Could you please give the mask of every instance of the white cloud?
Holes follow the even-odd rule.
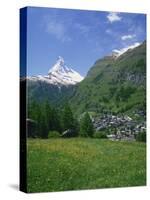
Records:
[[[71,41],[71,39],[67,34],[67,30],[65,25],[64,24],[64,23],[53,20],[49,20],[46,24],[46,32],[56,37],[56,39],[60,40],[62,42],[67,42]]]
[[[50,19],[46,21],[46,32],[54,36],[56,36],[54,37],[62,42],[68,42],[72,41],[71,36],[70,38],[69,31],[70,27],[73,28],[75,28],[76,31],[78,31],[78,33],[83,34],[85,36],[87,36],[90,31],[90,27],[86,25],[78,23],[70,24],[72,23],[66,23],[66,25],[64,21],[52,19],[51,21]]]
[[[74,26],[75,28],[79,30],[82,34],[85,34],[89,32],[90,30],[89,26],[84,25],[79,23],[75,23]]]
[[[140,44],[141,43],[137,42],[133,44],[118,50],[119,49],[115,49],[112,51],[118,55],[116,56],[119,56],[126,52],[127,50],[136,48],[136,47],[140,45]]]
[[[137,36],[134,34],[132,35],[124,35],[120,38],[123,40],[133,39],[133,38]]]
[[[113,32],[109,29],[105,29],[107,30],[105,31],[107,34],[111,34]]]
[[[116,21],[121,21],[122,18],[118,15],[120,14],[115,12],[110,12],[107,16],[108,21],[112,23]]]

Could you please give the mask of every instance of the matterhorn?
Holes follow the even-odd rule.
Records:
[[[64,59],[60,56],[59,56],[55,64],[52,66],[48,72],[48,75],[43,75],[45,76],[40,75],[36,76],[28,77],[29,80],[36,81],[43,81],[53,85],[56,85],[60,87],[61,85],[63,86],[74,85],[82,81],[83,79],[83,77],[77,72],[71,68],[67,66],[66,65]]]

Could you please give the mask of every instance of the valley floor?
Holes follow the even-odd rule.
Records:
[[[120,187],[137,186],[146,185],[146,147],[145,143],[133,142],[117,142],[106,140],[99,139],[81,138],[73,138],[69,139],[28,139],[27,170],[27,180],[28,184],[27,188],[28,192],[38,192],[61,191],[68,190],[91,189],[101,188]]]

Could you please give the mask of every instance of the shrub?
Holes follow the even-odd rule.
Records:
[[[48,138],[56,138],[60,137],[60,133],[57,131],[49,131],[48,136]]]
[[[136,137],[136,139],[137,141],[146,142],[146,132],[142,132],[138,133],[138,135]]]
[[[94,138],[98,138],[105,139],[107,138],[107,133],[104,131],[98,131],[94,133]]]

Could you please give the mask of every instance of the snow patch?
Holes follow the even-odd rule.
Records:
[[[123,54],[130,49],[133,49],[139,46],[140,44],[141,43],[137,42],[132,45],[130,45],[124,48],[117,50],[119,49],[115,49],[114,48],[113,53],[116,57],[118,57]]]

